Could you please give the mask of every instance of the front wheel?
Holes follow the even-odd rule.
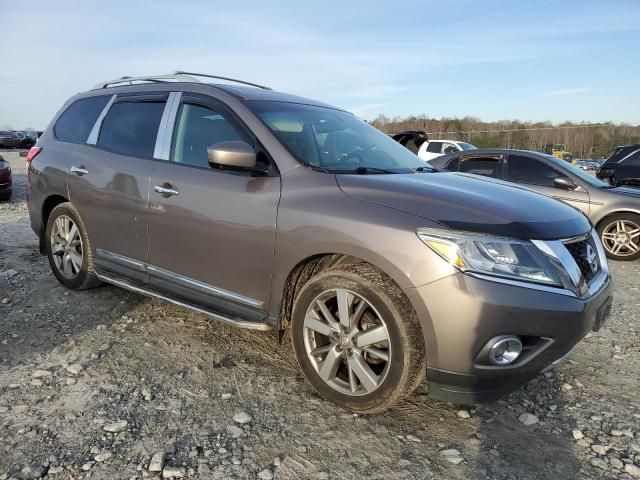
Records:
[[[597,229],[605,251],[608,258],[616,260],[630,261],[640,258],[640,215],[629,213],[622,213],[609,216],[599,224]]]
[[[313,388],[325,398],[348,409],[362,413],[375,413],[386,409],[412,393],[425,377],[426,361],[423,336],[417,317],[409,301],[397,285],[387,276],[376,268],[366,264],[357,264],[328,270],[315,276],[302,288],[295,301],[292,320],[292,337],[294,350],[302,371]]]
[[[84,225],[78,212],[71,203],[61,203],[53,209],[48,219],[45,233],[46,251],[52,271],[61,284],[72,290],[82,290],[98,286],[102,283],[95,275],[90,244]]]

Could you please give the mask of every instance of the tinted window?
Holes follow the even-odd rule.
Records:
[[[553,187],[555,178],[561,177],[565,178],[567,177],[550,166],[536,159],[530,157],[517,155],[510,155],[508,162],[508,179],[514,182],[531,184],[543,186]]]
[[[610,166],[618,163],[631,153],[637,149],[637,146],[627,146],[623,147],[616,148],[614,152],[605,162],[606,166]]]
[[[112,105],[103,121],[98,141],[98,147],[119,154],[148,158],[153,156],[158,129],[164,107],[164,102],[117,102]]]
[[[635,166],[640,165],[640,150],[639,150],[634,153],[623,160],[621,161],[622,165],[629,166]]]
[[[500,165],[500,157],[469,156],[462,158],[462,160],[458,171],[486,176],[494,177],[498,177],[498,169]]]
[[[427,151],[433,153],[441,153],[442,146],[442,142],[429,142],[428,146],[427,147]]]
[[[207,147],[223,141],[245,141],[244,137],[237,130],[223,115],[211,109],[196,105],[182,104],[174,135],[172,161],[198,166],[209,167]]]
[[[449,171],[454,171],[452,172],[458,171],[459,167],[459,157],[454,157],[446,166],[446,170]]]
[[[72,104],[58,119],[54,127],[54,132],[57,139],[65,142],[78,143],[85,143],[98,117],[111,97],[107,96],[98,96],[79,100]]]

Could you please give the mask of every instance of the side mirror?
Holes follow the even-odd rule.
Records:
[[[562,177],[558,177],[554,179],[554,186],[557,188],[568,190],[575,190],[578,186],[570,180],[566,178]]]
[[[213,167],[221,166],[232,167],[247,169],[254,169],[256,166],[256,152],[250,145],[242,141],[223,141],[207,147],[208,159],[209,164]]]

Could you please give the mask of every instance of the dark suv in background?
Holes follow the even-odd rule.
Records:
[[[186,307],[237,327],[275,331],[277,339],[289,338],[306,379],[322,396],[357,412],[381,411],[408,395],[427,378],[429,391],[435,397],[462,403],[496,399],[565,358],[588,332],[600,329],[612,305],[610,276],[604,249],[587,218],[569,206],[521,188],[463,173],[438,173],[391,138],[348,112],[311,100],[224,78],[227,84],[201,84],[195,77],[218,79],[222,77],[177,72],[170,75],[117,79],[69,99],[30,153],[28,198],[31,223],[56,278],[69,289],[82,290],[105,282]]]
[[[601,165],[596,174],[601,179],[606,181],[613,186],[624,185],[640,187],[640,144],[629,145],[616,147],[614,153]]]

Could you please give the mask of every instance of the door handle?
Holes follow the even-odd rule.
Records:
[[[154,191],[161,194],[165,197],[176,196],[179,194],[179,191],[173,188],[168,184],[163,184],[165,185],[155,185],[154,187]]]
[[[71,173],[75,173],[76,175],[80,176],[84,175],[89,174],[89,170],[88,170],[83,166],[78,167],[74,166],[71,166],[70,171]]]

